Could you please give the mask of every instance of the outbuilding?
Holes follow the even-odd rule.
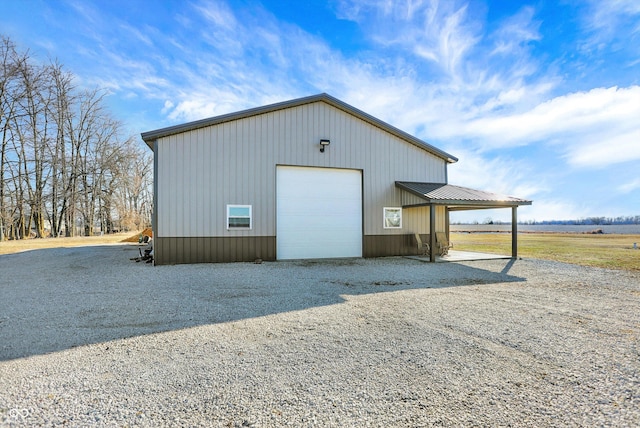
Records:
[[[163,264],[358,257],[410,255],[417,253],[416,234],[427,235],[432,248],[436,248],[436,233],[448,236],[450,210],[505,207],[513,209],[513,256],[517,256],[516,211],[518,206],[532,204],[528,201],[448,184],[447,167],[457,158],[327,94],[321,94],[142,133],[142,138],[154,153],[154,214],[153,223],[155,264]]]

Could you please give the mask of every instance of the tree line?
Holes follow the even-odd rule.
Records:
[[[531,220],[527,220],[519,221],[518,224],[525,225],[636,225],[640,224],[640,215],[634,216],[601,217],[591,217],[569,220],[545,220],[541,221]],[[508,225],[512,223],[493,219],[489,217],[482,222],[475,221],[471,224],[502,225]],[[465,224],[460,222],[453,222],[450,224]]]
[[[606,217],[602,216],[598,217],[590,217],[571,220],[553,220],[537,221],[533,220],[526,222],[521,223],[526,224],[534,225],[538,224],[543,225],[636,225],[640,224],[640,214],[635,216],[628,216]]]
[[[0,36],[0,240],[32,237],[93,235],[98,232],[107,233],[122,229],[137,230],[150,224],[152,208],[152,154],[141,149],[134,138],[123,136],[123,125],[112,117],[105,104],[106,90],[79,88],[74,75],[57,62],[39,63],[26,51],[20,51],[8,37]]]

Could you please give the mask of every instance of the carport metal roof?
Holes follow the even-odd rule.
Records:
[[[521,205],[531,205],[533,201],[483,191],[464,187],[440,183],[429,183],[396,181],[394,185],[403,191],[401,198],[403,208],[423,206],[429,206],[430,242],[430,248],[436,248],[436,232],[435,225],[436,217],[435,206],[445,206],[447,214],[446,224],[448,229],[448,211],[500,208],[512,208],[512,258],[517,258],[517,208]],[[435,262],[435,251],[430,251],[430,261]]]
[[[531,205],[532,201],[499,194],[453,185],[440,183],[430,183],[414,182],[396,181],[395,186],[413,195],[418,197],[418,199],[407,200],[402,203],[404,207],[427,205],[445,205],[449,207],[449,210],[469,210],[474,209],[497,208],[516,207],[522,205]]]

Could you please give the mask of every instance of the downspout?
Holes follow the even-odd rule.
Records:
[[[445,177],[445,184],[448,184],[448,164],[446,161],[444,164],[445,168],[444,173]]]

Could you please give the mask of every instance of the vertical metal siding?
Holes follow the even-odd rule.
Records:
[[[428,233],[430,226],[430,210],[429,206],[422,206],[403,209],[403,227],[404,233],[408,233],[412,234],[417,233]],[[446,223],[445,216],[446,210],[446,206],[436,206],[436,230],[444,232]]]
[[[370,235],[407,234],[414,223],[422,230],[423,221],[405,217],[403,230],[383,229],[382,206],[402,206],[401,193],[394,185],[395,181],[445,182],[446,165],[443,160],[378,128],[325,103],[318,102],[198,129],[159,139],[157,144],[158,160],[158,237],[225,237],[276,236],[276,165],[283,165],[358,169],[363,171],[363,183],[364,233]],[[226,230],[226,204],[249,204],[253,206],[253,230]],[[332,142],[323,154],[319,150],[320,138],[328,138]]]
[[[409,205],[421,205],[425,203],[424,199],[405,191],[401,189],[396,188],[396,192],[400,194],[400,198],[402,206]]]

